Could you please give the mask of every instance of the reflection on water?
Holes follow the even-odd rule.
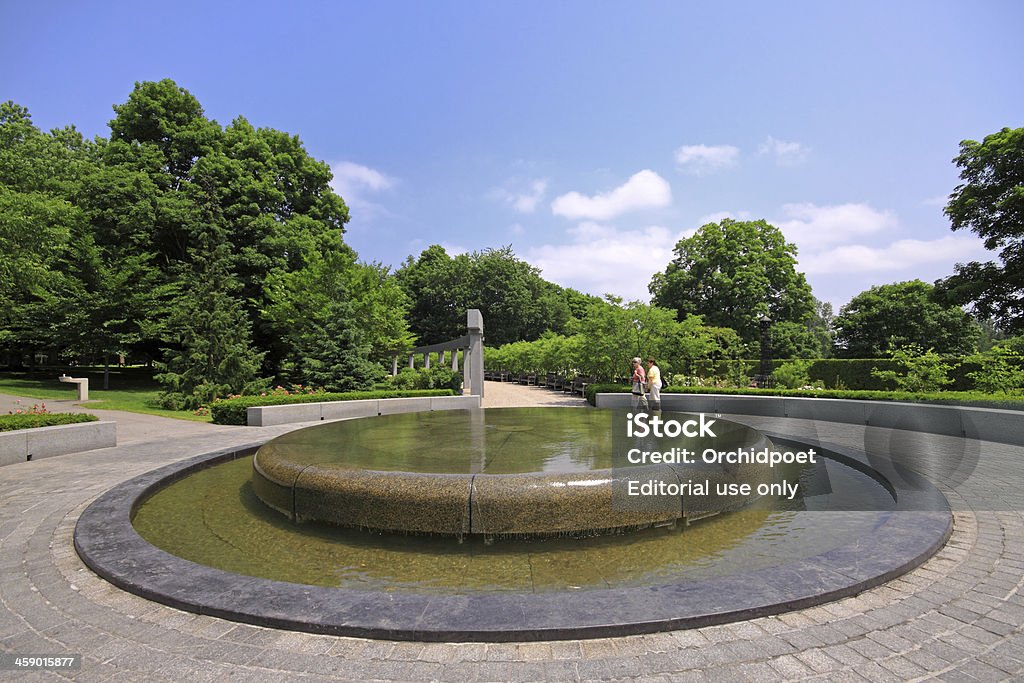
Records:
[[[595,538],[504,541],[489,545],[475,539],[461,543],[445,538],[376,535],[315,524],[296,526],[262,504],[252,492],[250,478],[252,458],[243,458],[204,469],[156,493],[139,508],[133,522],[140,534],[153,544],[183,558],[231,572],[303,584],[395,591],[426,591],[437,592],[582,590],[656,584],[745,572],[816,555],[866,534],[883,522],[894,502],[881,486],[866,475],[830,460],[827,465],[831,492],[793,500],[763,499],[752,507],[673,529],[651,529],[622,535]],[[815,491],[809,467],[800,473],[802,490]]]

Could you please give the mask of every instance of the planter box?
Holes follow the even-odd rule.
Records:
[[[0,466],[31,460],[116,446],[116,423],[109,421],[97,421],[84,423],[44,427],[0,433]]]

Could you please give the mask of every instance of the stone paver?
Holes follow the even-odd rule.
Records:
[[[802,611],[702,629],[614,639],[514,644],[385,642],[264,629],[174,610],[118,590],[89,571],[72,551],[75,520],[92,499],[116,483],[199,452],[264,440],[296,427],[222,428],[143,417],[138,440],[113,448],[0,467],[0,652],[86,656],[81,671],[24,675],[0,670],[0,680],[330,680],[464,681],[601,680],[751,680],[805,679],[826,681],[1013,680],[1024,677],[1024,520],[1019,503],[1024,481],[1024,447],[914,434],[914,442],[940,456],[977,448],[979,465],[963,482],[938,482],[955,508],[953,535],[946,547],[914,572],[865,593]],[[863,446],[868,428],[784,419],[738,417],[751,425],[857,447]],[[540,388],[487,384],[485,406],[582,403]],[[160,438],[144,439],[146,429]]]

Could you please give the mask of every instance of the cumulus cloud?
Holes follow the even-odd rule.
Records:
[[[785,166],[798,165],[806,160],[810,152],[810,148],[798,142],[783,141],[770,136],[759,146],[759,154],[772,156],[778,165]]]
[[[585,219],[599,221],[608,220],[631,211],[669,206],[672,200],[670,184],[655,172],[645,169],[635,174],[624,184],[608,192],[591,196],[586,196],[574,191],[557,197],[552,204],[552,213],[572,219]]]
[[[950,197],[949,195],[940,195],[932,197],[926,199],[921,202],[922,205],[927,206],[945,207],[949,203]]]
[[[368,199],[368,195],[392,189],[397,183],[396,179],[372,168],[349,161],[343,161],[332,164],[333,179],[330,184],[333,190],[343,198],[355,217],[365,221],[381,215],[388,215],[388,211],[383,206]]]
[[[568,231],[571,238],[570,243],[544,245],[527,250],[525,259],[540,268],[544,277],[559,284],[595,294],[611,293],[629,300],[649,300],[647,286],[654,273],[663,270],[673,256],[673,248],[678,240],[692,235],[693,231],[675,232],[659,225],[631,230],[623,230],[595,222],[583,222]]]
[[[711,223],[719,223],[726,218],[743,221],[751,220],[752,216],[750,212],[746,211],[720,211],[704,215],[697,219],[697,224],[701,226]]]
[[[470,253],[470,249],[462,245],[442,241],[440,244],[445,250],[448,255],[452,257],[462,254]]]
[[[932,240],[903,239],[882,247],[874,247],[863,245],[843,245],[815,254],[800,258],[800,266],[808,274],[832,274],[878,272],[883,271],[904,272],[925,264],[942,263],[952,263],[983,257],[986,252],[981,240],[975,237],[963,235],[955,236],[951,235]]]
[[[838,244],[851,241],[860,237],[894,229],[899,225],[896,216],[888,211],[879,211],[864,203],[851,203],[827,206],[819,206],[812,203],[794,203],[783,205],[782,209],[785,219],[772,222],[780,228],[788,240],[796,243],[799,247],[816,248],[830,244]]]
[[[515,211],[528,214],[533,213],[544,198],[548,185],[548,179],[531,180],[523,187],[510,190],[508,186],[491,191],[488,196],[512,207]],[[517,183],[510,183],[513,187]]]
[[[736,164],[739,156],[739,148],[730,145],[710,146],[698,145],[680,146],[675,153],[675,159],[680,169],[688,173],[699,175],[718,171]]]

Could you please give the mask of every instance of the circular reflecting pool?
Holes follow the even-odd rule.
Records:
[[[761,498],[747,508],[672,528],[654,528],[613,536],[502,541],[491,545],[473,537],[462,543],[450,538],[371,533],[317,523],[294,524],[256,498],[250,479],[251,456],[222,463],[195,473],[160,490],[138,507],[133,520],[136,531],[152,544],[184,559],[231,572],[294,583],[391,591],[441,591],[445,592],[586,590],[647,585],[728,575],[789,563],[853,543],[885,521],[894,501],[888,491],[866,473],[828,459],[823,470],[807,467],[795,473],[804,491],[821,490],[817,477],[827,476],[830,491],[811,496]]]
[[[670,522],[599,530],[606,535],[435,534],[420,535],[405,523],[393,534],[344,518],[334,525],[287,512],[288,501],[261,494],[257,445],[203,454],[127,480],[101,495],[80,515],[75,532],[75,548],[88,566],[119,587],[181,609],[260,625],[342,635],[437,641],[494,641],[611,636],[716,624],[819,604],[878,585],[920,564],[946,541],[952,520],[942,495],[925,482],[887,482],[864,452],[772,434],[771,438],[726,419],[716,425],[727,438],[707,445],[748,453],[817,448],[819,460],[768,468],[755,464],[663,463],[628,466],[615,459],[625,446],[601,410],[571,409],[441,416],[436,413],[354,420],[341,427],[303,429],[269,444],[268,452],[291,452],[281,467],[314,474],[313,481],[357,480],[369,496],[361,501],[345,497],[358,488],[343,483],[341,494],[313,499],[349,510],[361,508],[365,519],[388,518],[389,512],[373,504],[397,492],[407,512],[436,521],[430,504],[416,510],[414,501],[436,499],[431,482],[462,479],[470,498],[469,517],[487,516],[477,496],[531,512],[534,520],[550,522],[552,509],[584,520],[622,503],[609,496],[562,497],[557,491],[598,491],[608,483],[638,476],[649,482],[749,486],[759,491],[738,505],[702,506],[693,487],[665,498],[676,507]],[[668,443],[643,437],[642,448],[666,452]],[[283,495],[302,489],[299,475]],[[685,442],[696,451],[702,436]],[[782,479],[795,488],[774,489]]]

